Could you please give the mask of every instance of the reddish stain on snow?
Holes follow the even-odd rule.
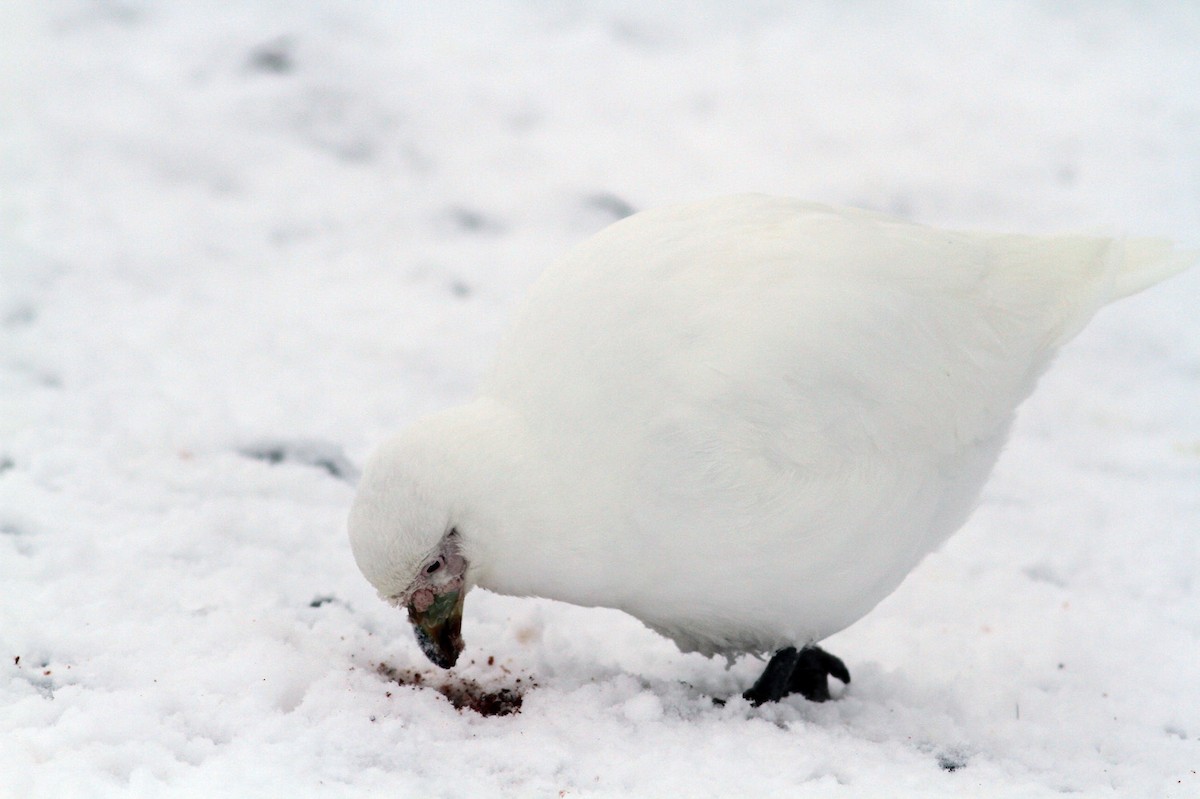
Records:
[[[522,706],[524,689],[505,687],[490,691],[477,682],[466,678],[454,678],[441,682],[429,681],[424,673],[408,669],[398,669],[382,662],[377,668],[377,673],[398,685],[435,690],[444,696],[458,710],[470,710],[483,716],[502,716],[518,713]],[[527,683],[526,687],[536,687],[535,683]]]

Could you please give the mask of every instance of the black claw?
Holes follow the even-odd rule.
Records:
[[[756,706],[769,702],[777,701],[790,692],[789,682],[800,654],[794,647],[787,647],[776,652],[757,681],[742,696]]]
[[[799,693],[810,701],[823,702],[832,698],[828,685],[828,677],[832,676],[847,684],[851,681],[849,671],[842,660],[815,646],[807,646],[798,651],[792,646],[777,651],[758,680],[743,696],[756,706],[768,702],[776,701],[791,693]]]
[[[832,675],[845,683],[850,683],[850,675],[844,663],[838,658],[815,646],[808,646],[801,650],[789,684],[789,693],[799,693],[810,701],[823,702],[832,698],[828,685],[828,676]]]
[[[841,659],[815,646],[813,647],[807,647],[805,651],[813,652],[820,658],[822,666],[829,675],[834,677],[847,685],[852,681],[847,667]]]

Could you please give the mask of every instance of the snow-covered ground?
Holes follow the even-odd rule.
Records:
[[[0,12],[0,795],[8,797],[204,796],[589,797],[1200,796],[1200,269],[1106,310],[1062,355],[1029,404],[974,520],[868,617],[826,644],[848,662],[855,681],[839,702],[750,707],[739,698],[717,707],[708,697],[736,695],[762,666],[689,657],[621,613],[473,593],[467,605],[465,664],[452,679],[524,693],[520,713],[486,717],[388,677],[415,671],[435,682],[400,613],[379,601],[353,564],[343,529],[354,467],[389,430],[471,394],[513,301],[555,254],[629,210],[734,191],[756,190],[873,207],[929,223],[1036,231],[1094,227],[1200,243],[1200,11],[1194,3],[605,3],[442,3],[13,1]]]

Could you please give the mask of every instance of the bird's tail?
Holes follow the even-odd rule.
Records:
[[[1170,241],[1160,238],[1131,238],[1113,241],[1110,252],[1115,268],[1112,274],[1112,285],[1109,303],[1144,290],[1186,269],[1200,261],[1200,250],[1175,250]]]
[[[1169,240],[1154,238],[1110,238],[1080,235],[1065,235],[1046,237],[1001,235],[994,240],[999,259],[1006,267],[998,272],[1007,301],[1006,306],[1030,317],[1043,319],[1044,349],[1052,352],[1074,337],[1101,307],[1148,288],[1187,268],[1200,259],[1200,251],[1174,250]]]

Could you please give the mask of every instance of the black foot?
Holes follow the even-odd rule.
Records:
[[[791,676],[799,658],[799,652],[793,647],[787,647],[776,652],[767,665],[762,674],[752,687],[742,695],[755,706],[768,702],[778,701],[790,691]]]
[[[848,684],[850,680],[849,671],[840,659],[815,646],[807,646],[798,651],[793,647],[787,647],[776,652],[757,681],[743,696],[755,706],[778,700],[791,693],[799,693],[810,701],[821,702],[831,699],[827,677],[831,675]]]
[[[850,683],[850,675],[847,668],[841,659],[828,653],[816,646],[810,646],[801,650],[789,684],[790,692],[799,693],[810,701],[821,702],[831,699],[827,677],[832,676],[846,684]]]

